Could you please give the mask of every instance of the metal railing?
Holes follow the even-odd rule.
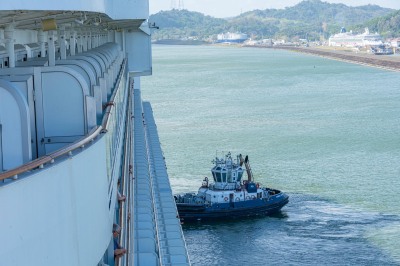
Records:
[[[0,173],[0,181],[10,178],[14,179],[18,179],[18,175],[33,170],[37,168],[41,169],[45,167],[43,166],[48,163],[54,163],[55,159],[62,156],[67,154],[72,155],[73,151],[79,148],[84,148],[86,144],[92,142],[98,135],[102,133],[103,126],[98,126],[91,131],[88,135],[81,139],[71,144],[48,155],[43,156],[25,164],[11,170]]]
[[[44,168],[44,165],[50,163],[50,164],[54,163],[55,159],[67,154],[71,156],[73,151],[79,148],[83,148],[90,143],[97,137],[102,133],[106,133],[108,124],[109,116],[114,108],[114,104],[108,104],[105,109],[105,112],[101,126],[98,126],[93,129],[83,138],[73,143],[50,154],[41,157],[31,161],[13,169],[0,173],[0,181],[11,178],[15,180],[18,179],[18,175],[22,174],[28,171],[31,171],[35,169],[40,169]],[[119,84],[123,75],[126,64],[126,58],[122,63],[118,78],[115,84]],[[111,97],[110,103],[112,103],[115,96],[115,90]]]

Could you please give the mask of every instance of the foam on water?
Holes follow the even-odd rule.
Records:
[[[280,264],[287,265],[397,265],[393,259],[382,251],[371,244],[364,236],[365,232],[372,228],[385,227],[400,221],[397,216],[363,212],[310,195],[298,194],[290,194],[291,202],[279,216],[244,220],[239,221],[189,225],[184,225],[184,232],[193,265],[276,265]]]

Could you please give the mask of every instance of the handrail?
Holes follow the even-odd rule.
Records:
[[[133,131],[132,126],[132,119],[129,117],[125,122],[126,126],[125,135],[125,144],[124,158],[122,170],[123,171],[120,178],[120,185],[123,189],[122,194],[126,196],[124,205],[121,201],[120,204],[119,214],[118,212],[120,225],[122,229],[120,236],[120,242],[123,242],[122,246],[126,248],[127,252],[124,259],[115,259],[115,266],[129,266],[129,249],[130,219],[129,213],[130,213],[131,196],[130,189],[132,181],[131,176],[131,170],[132,142],[132,138],[131,136]],[[132,93],[129,89],[127,98],[128,104],[128,113],[132,107],[132,102],[131,98]]]
[[[105,113],[102,122],[104,129],[106,129],[108,124],[109,118],[111,111],[111,109],[115,107],[114,100],[115,97],[117,92],[116,91],[115,89],[114,89],[112,94],[110,98],[111,98],[107,105],[106,103]],[[124,73],[124,71],[123,71],[126,67],[126,59],[124,59],[121,65],[121,68],[117,79],[115,84],[119,84],[122,78],[122,76]]]
[[[112,108],[115,108],[114,105],[108,105],[106,108],[105,114],[101,125],[96,127],[90,131],[88,135],[81,139],[67,146],[48,155],[46,155],[31,161],[13,169],[0,173],[0,181],[10,178],[17,179],[18,175],[36,168],[42,168],[44,164],[49,163],[53,163],[56,158],[64,155],[71,152],[76,149],[84,146],[89,143],[99,135],[106,132],[107,127],[109,118],[109,114]],[[115,84],[119,84],[121,80],[124,71],[121,71],[125,68],[126,64],[126,58],[122,63],[120,72],[117,80]],[[111,97],[111,102],[116,94],[114,87],[114,91]]]
[[[88,135],[81,139],[73,143],[72,144],[54,152],[48,155],[46,155],[11,170],[0,173],[0,181],[4,180],[8,178],[12,178],[16,179],[16,177],[20,174],[38,167],[41,168],[44,164],[48,163],[52,163],[56,158],[71,152],[76,149],[82,147],[93,140],[95,138],[101,133],[103,128],[102,126],[98,126],[91,131]]]

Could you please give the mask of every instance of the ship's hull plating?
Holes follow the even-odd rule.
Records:
[[[284,192],[267,199],[259,199],[236,202],[221,203],[208,206],[204,204],[195,204],[177,203],[177,207],[180,218],[182,222],[207,221],[230,219],[236,219],[248,217],[271,215],[281,210],[289,201],[289,197]]]

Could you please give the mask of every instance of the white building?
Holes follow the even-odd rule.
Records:
[[[399,48],[400,46],[400,38],[396,38],[391,40],[390,39],[390,44],[392,47]]]

